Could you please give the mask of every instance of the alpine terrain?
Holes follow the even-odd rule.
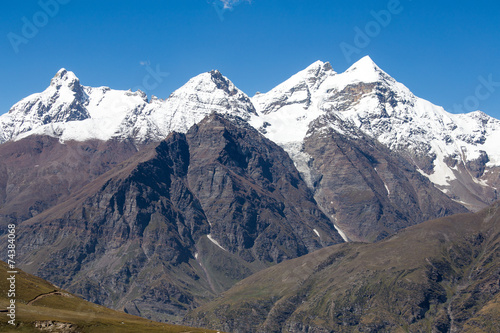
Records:
[[[500,181],[500,152],[495,144],[500,140],[500,121],[479,112],[455,115],[418,97],[378,67],[369,57],[363,58],[342,73],[336,73],[330,64],[318,61],[270,91],[250,98],[217,70],[197,75],[165,99],[149,98],[143,93],[84,86],[72,71],[58,70],[45,91],[25,97],[0,118],[0,225],[16,224],[19,267],[91,302],[157,321],[179,322],[190,312],[190,323],[242,329],[200,316],[195,308],[208,304],[203,312],[215,316],[232,304],[208,303],[241,281],[308,258],[346,249],[346,259],[363,249],[391,244],[408,227],[418,231],[422,222],[460,213],[477,212],[497,201]],[[255,329],[283,329],[302,321],[274,309],[278,318],[268,319],[278,296],[272,297],[257,315]],[[455,311],[439,307],[440,315],[450,328],[455,326]],[[392,261],[386,274],[392,278],[402,271]],[[412,319],[419,320],[426,312],[411,306]],[[247,310],[236,309],[224,318],[234,320]],[[353,311],[353,319],[341,319],[349,324],[359,319],[357,307]],[[6,242],[5,228],[1,228],[0,238]],[[295,311],[297,297],[288,310]]]
[[[460,214],[423,223],[409,228],[381,242],[369,244],[353,243],[336,245],[264,270],[240,282],[216,300],[197,309],[187,317],[187,321],[232,332],[461,332],[499,332],[500,325],[500,206],[496,204],[478,213]]]

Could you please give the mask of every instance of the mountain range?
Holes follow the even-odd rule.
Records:
[[[0,118],[0,224],[16,223],[18,232],[19,262],[22,268],[90,301],[158,321],[179,322],[189,312],[209,302],[245,278],[270,267],[345,242],[381,242],[403,230],[431,219],[483,209],[497,200],[497,187],[500,180],[500,153],[495,144],[500,136],[500,121],[478,112],[456,115],[417,97],[377,66],[368,56],[341,73],[336,73],[330,64],[318,61],[270,91],[250,98],[217,70],[198,75],[163,100],[144,93],[83,86],[73,72],[61,68],[45,91],[25,97]]]
[[[149,101],[143,91],[119,91],[104,87],[94,88],[81,85],[78,78],[72,72],[62,69],[52,79],[49,87],[43,92],[29,96],[14,105],[7,114],[0,117],[0,142],[15,140],[34,134],[47,135],[59,138],[61,142],[117,139],[122,141],[130,139],[137,143],[159,142],[174,131],[183,133],[212,112],[241,117],[287,151],[303,174],[307,175],[308,153],[302,148],[305,138],[317,131],[311,126],[313,121],[334,115],[336,119],[330,119],[328,126],[340,134],[355,137],[362,133],[376,140],[391,150],[400,153],[439,188],[455,200],[475,211],[496,200],[500,157],[494,146],[500,136],[500,121],[478,111],[465,114],[452,114],[414,95],[403,85],[384,72],[367,56],[358,61],[343,73],[336,73],[330,64],[318,61],[268,92],[250,98],[217,70],[196,76],[164,100],[153,97]]]

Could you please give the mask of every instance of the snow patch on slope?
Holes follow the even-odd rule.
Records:
[[[349,240],[345,233],[336,225],[334,223],[334,226],[336,230],[345,242],[349,242]]]
[[[222,247],[211,235],[212,234],[208,234],[207,236],[210,241],[217,246],[223,250],[226,251],[228,251]]]

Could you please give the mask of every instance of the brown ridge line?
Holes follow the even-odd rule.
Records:
[[[37,296],[31,300],[27,302],[27,305],[31,305],[36,301],[44,297],[51,295],[62,295],[61,291],[55,290],[54,291],[42,294],[41,294]],[[8,312],[10,310],[6,309],[0,309],[0,313]]]
[[[47,296],[52,295],[62,295],[61,291],[55,290],[54,291],[42,294],[41,294],[37,296],[31,300],[27,302],[27,305],[31,305],[36,301]]]

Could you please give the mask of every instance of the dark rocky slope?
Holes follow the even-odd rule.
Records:
[[[19,224],[17,241],[23,268],[94,302],[157,320],[176,320],[188,310],[205,302],[243,278],[270,265],[303,255],[328,245],[343,242],[332,223],[321,211],[286,153],[241,120],[230,121],[214,114],[189,131],[186,135],[174,133],[154,149],[145,149],[77,191],[67,200]]]
[[[63,144],[52,138],[34,136],[0,145],[0,154],[5,157],[0,163],[0,190],[2,223],[14,222],[18,224],[20,255],[23,268],[94,302],[152,319],[176,321],[189,310],[207,302],[245,277],[284,260],[295,258],[342,241],[332,221],[336,222],[354,240],[379,240],[403,228],[433,217],[464,211],[463,207],[451,201],[399,157],[361,134],[355,139],[328,129],[332,119],[316,122],[316,130],[305,142],[304,149],[312,158],[309,165],[315,179],[313,191],[305,184],[290,158],[281,148],[264,137],[242,120],[213,114],[184,134],[174,133],[157,146],[143,146],[138,153],[134,144],[116,141],[68,142]]]
[[[331,113],[314,121],[304,143],[303,151],[310,156],[309,166],[314,180],[313,184],[316,200],[324,210],[346,234],[351,240],[372,242],[380,240],[399,230],[428,220],[453,214],[467,212],[466,208],[452,200],[439,190],[410,163],[399,154],[391,151],[383,145],[364,134],[356,128]]]
[[[258,273],[244,280],[212,302],[193,311],[187,318],[186,322],[234,332],[315,332],[500,332],[500,204],[498,203],[478,213],[460,214],[423,223],[409,228],[383,241],[374,244],[352,243],[335,245],[308,255],[282,263]]]

